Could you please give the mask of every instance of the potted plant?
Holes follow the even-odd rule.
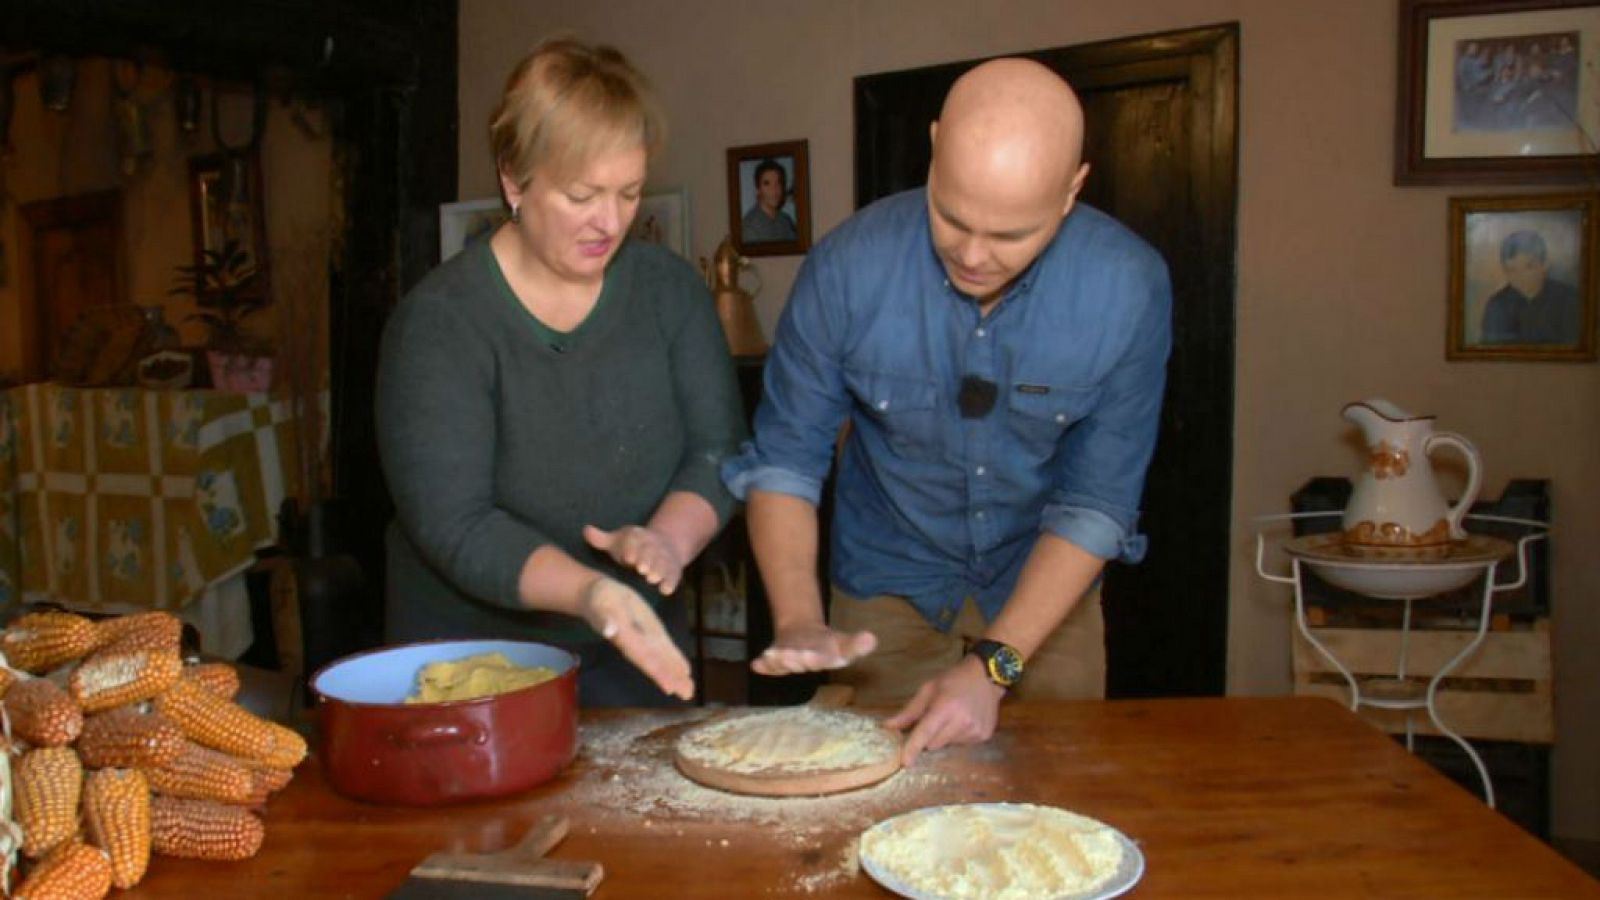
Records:
[[[205,249],[199,263],[178,267],[178,281],[168,294],[192,296],[200,310],[184,318],[202,322],[208,329],[207,359],[214,386],[224,390],[256,392],[270,389],[273,360],[257,340],[250,339],[243,330],[244,320],[269,305],[271,300],[262,287],[258,271],[250,255],[238,239],[229,239],[219,250]]]

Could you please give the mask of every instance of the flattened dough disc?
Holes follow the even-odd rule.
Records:
[[[901,742],[899,735],[880,726],[873,718],[853,712],[799,706],[724,717],[697,726],[681,736],[674,751],[675,764],[685,776],[705,786],[736,793],[763,796],[800,796],[830,794],[862,788],[884,780],[899,769]]]

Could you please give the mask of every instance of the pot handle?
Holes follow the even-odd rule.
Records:
[[[411,725],[389,735],[390,742],[404,749],[462,743],[484,744],[487,740],[487,733],[481,726],[470,722],[431,722]]]
[[[1453,446],[1465,456],[1468,466],[1468,481],[1461,497],[1448,513],[1447,520],[1451,539],[1456,540],[1466,539],[1467,535],[1461,523],[1464,517],[1477,497],[1479,491],[1481,462],[1479,453],[1470,441],[1458,434],[1451,432],[1437,432],[1427,438],[1423,446],[1424,453],[1430,456],[1435,445]]]

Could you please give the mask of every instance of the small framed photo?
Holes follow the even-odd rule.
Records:
[[[1450,199],[1450,273],[1447,360],[1594,361],[1596,357],[1597,218],[1600,214],[1600,193],[1545,194]]]
[[[460,252],[469,241],[488,236],[502,223],[509,219],[509,212],[499,197],[448,203],[440,205],[440,263],[444,262]]]
[[[629,236],[641,241],[660,245],[692,262],[688,192],[683,187],[647,193],[642,197]]]
[[[208,267],[206,253],[220,254],[231,241],[243,255],[237,266],[238,271],[255,271],[251,291],[266,295],[268,290],[268,259],[260,161],[257,151],[252,150],[242,153],[222,153],[189,158],[190,191],[195,267]]]
[[[1574,0],[1400,0],[1400,61],[1396,140],[1395,184],[1574,182],[1582,178],[1585,168],[1596,164],[1596,138],[1600,136],[1600,97],[1593,72],[1600,63],[1600,3]]]
[[[726,153],[731,237],[736,248],[745,256],[768,256],[802,254],[810,247],[811,228],[809,202],[808,146],[805,140],[782,142],[729,148]]]

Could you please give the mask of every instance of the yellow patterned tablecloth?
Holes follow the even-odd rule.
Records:
[[[76,389],[48,383],[10,389],[0,396],[0,607],[19,600],[56,599],[76,608],[111,611],[186,607],[208,587],[251,566],[257,549],[277,541],[276,515],[293,471],[295,431],[286,406],[265,394],[131,389]]]

